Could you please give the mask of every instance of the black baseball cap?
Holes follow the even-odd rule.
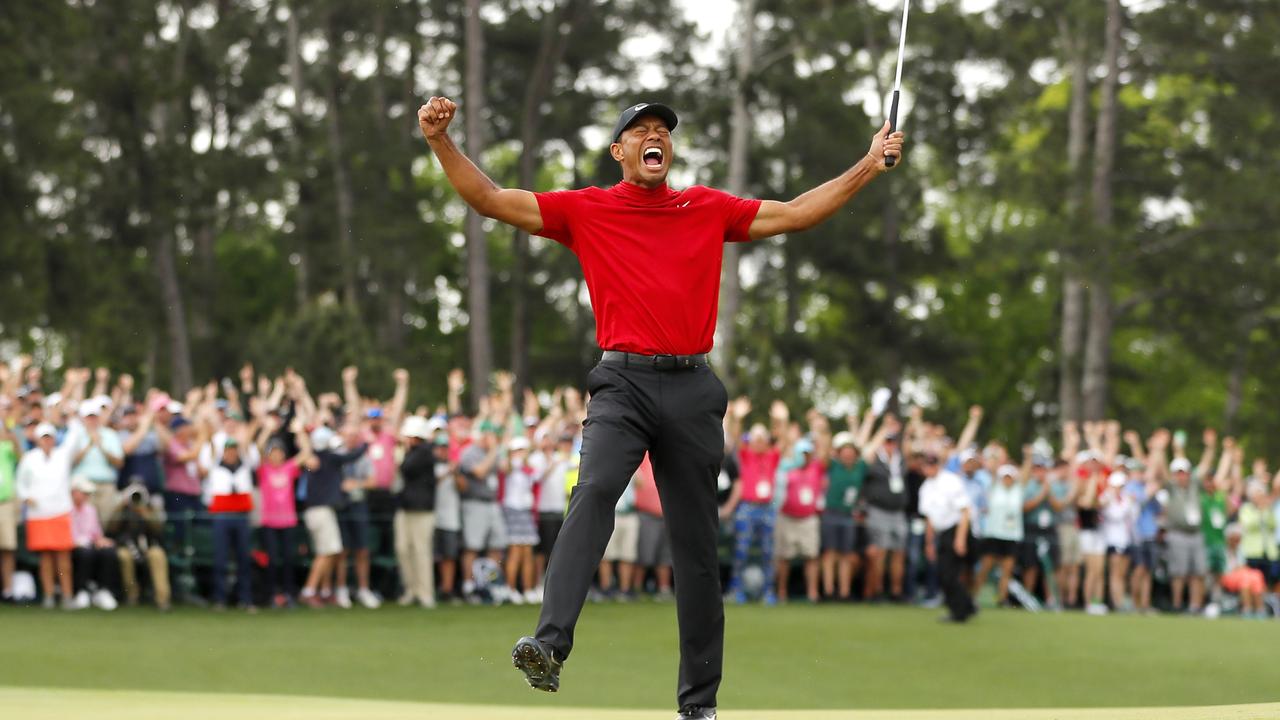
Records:
[[[678,118],[675,112],[669,106],[659,103],[648,103],[642,102],[629,107],[622,112],[616,125],[613,135],[613,143],[618,142],[622,133],[632,125],[638,117],[647,114],[655,115],[665,121],[669,130],[674,131],[678,123]]]

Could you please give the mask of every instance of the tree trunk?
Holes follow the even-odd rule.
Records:
[[[746,192],[748,180],[748,158],[752,126],[748,106],[748,95],[755,58],[755,38],[756,16],[755,0],[741,0],[739,18],[741,38],[736,54],[735,71],[736,78],[731,110],[727,192],[741,197]],[[731,393],[736,392],[736,322],[741,302],[741,280],[739,272],[741,249],[738,243],[725,243],[718,321],[717,359],[723,381]]]
[[[493,366],[487,240],[482,224],[482,218],[470,207],[467,212],[465,228],[467,251],[468,279],[468,328],[471,378],[471,387],[476,390],[471,401],[477,404],[479,396],[486,392]],[[466,54],[464,119],[468,154],[478,163],[484,151],[483,122],[485,110],[485,79],[483,22],[479,15],[481,0],[466,0],[465,36]]]
[[[1108,410],[1109,366],[1114,317],[1112,291],[1111,258],[1114,233],[1113,222],[1113,175],[1117,138],[1117,96],[1122,19],[1120,0],[1107,0],[1105,59],[1107,74],[1102,83],[1098,124],[1096,133],[1092,196],[1094,225],[1096,229],[1097,244],[1089,296],[1090,302],[1089,325],[1085,351],[1085,365],[1083,383],[1085,419],[1102,420]]]
[[[1080,220],[1085,192],[1084,176],[1082,171],[1087,144],[1089,98],[1088,69],[1084,39],[1072,31],[1065,18],[1062,23],[1064,46],[1069,50],[1072,81],[1067,148],[1070,181],[1066,211],[1068,235],[1060,245],[1060,257],[1063,264],[1062,313],[1059,353],[1059,398],[1060,420],[1079,423],[1082,418],[1082,400],[1080,382],[1082,349],[1084,341],[1086,293],[1080,270],[1080,260],[1078,250],[1079,236],[1084,232],[1085,224]]]
[[[568,44],[582,17],[580,0],[567,0],[548,12],[543,17],[539,45],[530,82],[526,85],[521,114],[520,131],[521,153],[518,166],[518,187],[533,190],[538,152],[541,145],[541,108],[551,91],[556,73]],[[511,371],[515,377],[514,392],[518,398],[528,383],[529,315],[530,295],[527,280],[530,253],[528,233],[517,228],[514,237],[512,279],[513,305],[513,318],[511,330]]]
[[[1248,338],[1246,334],[1234,355],[1227,382],[1227,392],[1224,411],[1223,428],[1223,434],[1229,436],[1235,433],[1236,425],[1243,402],[1244,383],[1247,367],[1248,345]]]
[[[289,7],[287,23],[287,47],[290,85],[294,96],[294,103],[290,111],[291,133],[289,148],[293,176],[298,184],[298,203],[294,210],[293,251],[296,255],[295,302],[299,311],[308,303],[310,282],[308,242],[310,194],[309,185],[304,167],[305,159],[302,143],[304,121],[302,110],[304,88],[300,47],[300,23],[296,5]]]
[[[358,302],[356,276],[356,255],[354,247],[353,226],[354,205],[353,194],[345,157],[343,131],[340,117],[339,94],[340,71],[337,63],[342,51],[342,32],[332,14],[327,18],[328,54],[328,74],[326,86],[326,114],[329,151],[334,188],[339,255],[341,270],[343,303],[350,309],[358,310]]]

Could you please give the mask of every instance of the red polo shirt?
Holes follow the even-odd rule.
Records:
[[[596,337],[600,348],[647,354],[702,354],[711,350],[716,322],[724,242],[749,241],[749,228],[758,213],[761,201],[742,199],[698,185],[678,192],[664,186],[651,190],[625,182],[608,189],[597,188],[536,194],[544,226],[538,234],[561,243],[576,253],[584,273],[596,319]]]

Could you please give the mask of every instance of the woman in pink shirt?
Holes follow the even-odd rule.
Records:
[[[95,483],[82,476],[78,476],[72,480],[71,491],[72,504],[71,521],[72,538],[75,546],[72,552],[72,565],[75,589],[74,605],[78,610],[90,606],[109,611],[116,609],[117,602],[111,589],[119,584],[119,560],[113,542],[104,535],[96,507],[90,500],[97,488]]]
[[[284,444],[277,438],[266,442],[270,432],[262,433],[260,443],[265,460],[256,471],[260,497],[260,542],[270,558],[267,575],[269,590],[275,607],[282,608],[294,605],[297,539],[296,482],[300,475],[302,466],[311,456],[311,447],[306,433],[294,428],[300,453],[291,458],[286,457]]]
[[[806,438],[796,443],[797,466],[786,472],[785,498],[782,504],[776,535],[777,579],[777,594],[779,601],[786,601],[791,562],[795,560],[803,561],[807,595],[811,602],[818,603],[818,560],[820,545],[819,503],[823,496],[827,479],[825,455],[817,453],[813,442]]]
[[[164,501],[166,516],[174,523],[175,545],[179,550],[185,546],[187,522],[194,515],[203,512],[201,477],[197,462],[200,449],[208,440],[207,428],[203,422],[198,428],[180,414],[170,421],[170,435],[163,454],[164,474]]]

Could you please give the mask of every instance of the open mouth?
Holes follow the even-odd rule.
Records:
[[[664,157],[662,149],[657,147],[650,147],[643,152],[642,159],[645,165],[650,168],[659,168],[663,165]]]

